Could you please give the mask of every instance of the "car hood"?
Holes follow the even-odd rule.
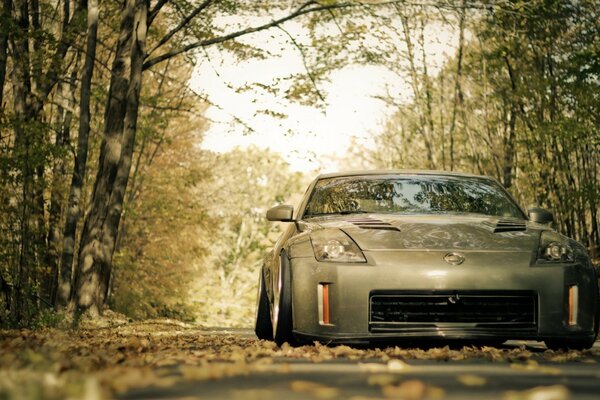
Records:
[[[514,219],[475,215],[413,215],[367,214],[353,214],[315,218],[304,222],[304,230],[335,228],[341,229],[353,239],[362,250],[403,250],[408,249],[451,250],[466,250],[531,251],[536,248],[539,238],[539,232],[543,227],[521,219]]]

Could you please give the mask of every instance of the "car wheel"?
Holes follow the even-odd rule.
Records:
[[[595,336],[583,339],[550,339],[544,340],[545,344],[548,349],[557,350],[583,350],[591,348],[595,342],[596,338]]]
[[[275,293],[272,313],[273,339],[279,346],[286,342],[291,345],[295,344],[293,333],[292,302],[291,285],[291,273],[289,265],[289,261],[285,253],[282,252],[280,258],[280,267],[278,283],[279,290],[275,289]]]
[[[259,277],[257,305],[255,320],[255,333],[259,340],[273,340],[273,329],[270,314],[270,306],[264,282],[262,270]]]

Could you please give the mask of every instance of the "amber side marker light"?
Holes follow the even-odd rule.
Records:
[[[321,324],[326,325],[330,325],[330,317],[329,294],[329,289],[330,283],[319,283],[318,287],[319,301],[319,319]]]
[[[578,286],[576,285],[569,286],[568,299],[569,312],[568,317],[568,325],[573,326],[577,324],[578,302]]]

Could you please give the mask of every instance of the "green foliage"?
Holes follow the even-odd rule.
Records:
[[[207,122],[199,116],[203,111],[203,106],[195,104],[199,100],[186,86],[192,70],[186,60],[174,60],[153,71],[149,71],[142,95],[142,103],[136,138],[136,148],[127,197],[127,201],[120,228],[120,238],[114,260],[114,271],[109,302],[111,308],[135,319],[162,317],[190,320],[194,319],[194,311],[189,298],[190,285],[197,273],[196,262],[207,253],[207,246],[197,239],[203,235],[212,235],[214,222],[207,212],[207,206],[200,191],[209,183],[211,175],[207,156],[198,148]]]
[[[469,12],[467,21],[468,39],[446,63],[438,74],[427,74],[423,66],[412,83],[413,100],[402,105],[388,123],[386,131],[378,137],[379,148],[374,155],[376,165],[390,167],[455,169],[494,176],[513,192],[524,206],[537,204],[550,208],[555,212],[559,229],[585,243],[592,251],[600,251],[598,204],[600,192],[599,124],[600,98],[591,94],[600,92],[600,74],[594,71],[595,60],[581,55],[594,53],[597,42],[590,33],[598,31],[599,6],[592,2],[513,2],[482,12]],[[416,43],[415,54],[423,51],[425,43]],[[417,67],[422,60],[415,56],[413,61]],[[446,26],[443,21],[433,21],[440,26]]]
[[[289,173],[287,164],[277,154],[256,148],[240,149],[221,155],[204,152],[195,145],[200,139],[199,134],[191,134],[183,127],[193,125],[192,120],[173,124],[182,128],[169,131],[168,136],[178,139],[170,145],[163,145],[145,174],[144,182],[126,211],[120,247],[114,261],[115,268],[110,305],[114,310],[136,319],[165,317],[196,321],[206,325],[248,326],[253,320],[258,270],[261,260],[281,231],[279,226],[267,222],[264,216],[268,208],[289,198],[290,193],[299,193],[301,175]]]
[[[193,319],[192,307],[188,299],[190,284],[197,273],[195,263],[207,252],[207,245],[197,239],[213,233],[213,218],[208,215],[207,206],[201,194],[211,175],[203,152],[197,146],[205,122],[190,116],[171,116],[168,129],[151,132],[150,127],[155,116],[151,111],[144,123],[149,131],[141,138],[146,144],[140,148],[137,179],[132,182],[128,204],[121,226],[121,238],[118,251],[114,260],[114,274],[110,307],[135,319],[166,317],[187,320]],[[189,131],[188,126],[196,126]],[[171,139],[171,143],[167,144],[167,138]]]
[[[263,258],[281,232],[281,226],[266,221],[265,215],[267,209],[277,204],[294,202],[290,195],[300,193],[300,183],[301,175],[291,173],[286,162],[278,154],[265,150],[251,147],[247,149],[237,149],[225,154],[213,156],[213,182],[206,190],[210,195],[205,198],[210,205],[210,214],[218,225],[219,234],[214,236],[202,235],[202,241],[210,248],[210,254],[203,260],[191,295],[196,303],[197,321],[210,326],[249,326],[253,323],[259,267]]]
[[[5,329],[11,328],[38,329],[52,327],[65,327],[65,323],[68,319],[66,313],[62,311],[55,311],[52,307],[45,299],[39,297],[38,293],[40,292],[39,287],[34,287],[18,295],[11,293],[11,298],[21,298],[19,319],[15,318],[15,314],[10,312],[5,301],[4,293],[0,293],[0,328]],[[10,291],[18,290],[11,284]]]

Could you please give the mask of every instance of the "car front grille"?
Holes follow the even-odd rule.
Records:
[[[459,291],[432,291],[430,292],[372,292],[370,296],[370,315],[369,322],[371,330],[379,328],[386,329],[420,325],[427,326],[495,328],[499,327],[524,329],[536,327],[537,296],[532,292],[517,291],[489,292]]]

